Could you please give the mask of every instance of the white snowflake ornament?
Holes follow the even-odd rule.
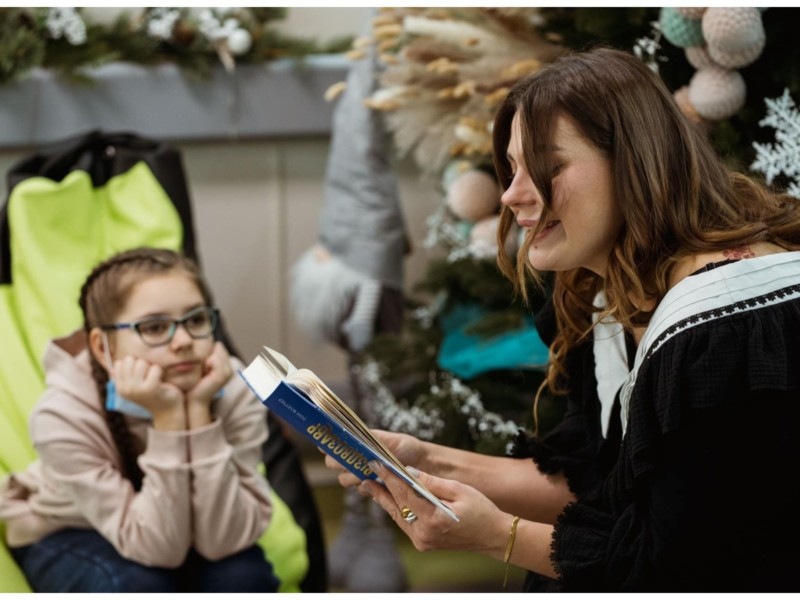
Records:
[[[764,99],[767,106],[767,115],[760,121],[758,125],[771,127],[775,129],[775,143],[752,143],[756,152],[756,158],[750,168],[763,174],[768,184],[772,183],[776,177],[784,175],[791,180],[786,193],[800,199],[800,114],[787,88],[781,97],[776,99]]]

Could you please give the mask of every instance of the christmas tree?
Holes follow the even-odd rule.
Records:
[[[519,427],[544,431],[557,422],[564,408],[558,399],[543,395],[537,409],[538,423],[531,410],[547,361],[547,352],[536,333],[533,316],[544,301],[548,290],[531,289],[529,307],[514,297],[512,286],[497,270],[495,234],[500,192],[491,167],[491,123],[494,109],[513,83],[568,48],[580,49],[602,44],[635,52],[660,74],[687,115],[705,130],[721,155],[736,169],[760,171],[771,182],[797,185],[798,118],[790,97],[800,97],[799,49],[789,38],[800,22],[800,11],[794,9],[638,8],[461,8],[383,9],[373,23],[373,36],[355,41],[353,57],[367,44],[377,45],[384,68],[379,89],[368,101],[373,109],[383,111],[398,155],[411,155],[422,172],[440,191],[443,203],[428,219],[430,266],[409,300],[407,326],[401,335],[378,335],[356,369],[364,387],[372,394],[382,427],[485,453],[503,453]],[[764,100],[782,95],[772,106],[773,118],[761,124],[767,109]],[[511,240],[504,251],[513,257],[517,245]],[[769,127],[778,130],[777,145],[770,145],[773,134]]]

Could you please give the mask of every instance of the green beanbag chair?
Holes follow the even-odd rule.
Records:
[[[37,457],[28,435],[28,415],[44,389],[41,361],[47,341],[81,327],[82,317],[78,303],[80,287],[94,265],[117,252],[142,245],[182,250],[196,259],[190,209],[176,151],[129,134],[105,135],[94,131],[86,136],[68,141],[46,156],[37,155],[13,171],[9,178],[10,197],[0,213],[0,340],[0,478],[25,468]],[[271,524],[259,542],[273,565],[283,592],[298,592],[309,571],[306,531],[296,521],[291,508],[276,494],[273,486],[274,509]],[[0,543],[0,593],[31,590],[4,543]],[[57,173],[57,177],[23,176],[26,170]],[[0,533],[4,534],[5,525],[0,521]]]

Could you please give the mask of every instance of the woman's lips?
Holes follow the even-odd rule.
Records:
[[[535,239],[538,240],[544,239],[550,231],[561,222],[558,220],[549,220],[537,234]],[[518,219],[517,222],[520,227],[531,231],[535,230],[539,222],[538,219]]]
[[[561,222],[557,220],[548,221],[538,234],[536,235],[535,240],[537,242],[542,240],[549,235],[554,228]]]

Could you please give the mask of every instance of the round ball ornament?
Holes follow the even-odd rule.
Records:
[[[453,181],[467,171],[476,168],[470,161],[461,159],[456,159],[447,164],[447,165],[443,171],[441,180],[442,188],[445,190],[449,189]]]
[[[675,46],[684,48],[694,46],[701,46],[704,42],[702,26],[700,20],[687,18],[679,13],[675,8],[667,7],[662,7],[660,11],[659,22],[664,37]]]
[[[249,51],[252,45],[252,36],[247,30],[239,28],[232,31],[227,39],[227,45],[230,51],[233,55],[240,56]]]
[[[756,61],[761,56],[767,39],[763,38],[757,43],[744,50],[737,52],[733,52],[724,50],[712,45],[708,45],[708,53],[715,63],[723,67],[731,69],[736,69],[744,67]]]
[[[763,45],[765,41],[765,34],[760,11],[754,8],[737,7],[733,8],[709,8],[702,16],[702,32],[707,45],[729,53],[738,53],[746,51],[754,46]]]
[[[746,88],[744,80],[738,71],[724,69],[720,67],[713,67],[698,70],[691,79],[689,86],[689,100],[701,117],[714,121],[721,120],[731,117],[744,106],[746,97]]]
[[[456,217],[474,223],[495,213],[499,205],[500,197],[500,188],[495,178],[482,170],[472,169],[461,174],[454,179],[447,190],[446,201],[448,207]]]
[[[689,99],[689,86],[683,86],[677,90],[672,94],[681,111],[689,118],[689,120],[695,123],[700,123],[702,119],[694,107]]]
[[[678,7],[674,9],[685,18],[693,20],[697,20],[701,19],[703,14],[706,10],[706,7]]]
[[[470,246],[481,255],[495,255],[497,252],[497,227],[499,220],[499,216],[495,215],[479,220],[470,231]]]
[[[692,47],[684,48],[684,53],[689,63],[696,69],[702,69],[716,66],[716,64],[709,54],[706,46],[696,46]]]

